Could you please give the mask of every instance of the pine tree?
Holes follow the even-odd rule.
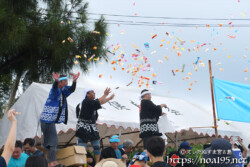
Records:
[[[12,79],[12,83],[21,84],[25,90],[32,82],[40,82],[45,83],[52,82],[51,73],[54,71],[69,74],[75,64],[77,54],[82,57],[77,59],[79,65],[83,71],[87,71],[89,65],[94,62],[90,60],[98,57],[101,59],[106,57],[106,51],[104,48],[106,37],[106,32],[107,26],[103,17],[94,23],[94,30],[87,29],[88,24],[87,11],[88,4],[81,1],[83,0],[69,0],[66,4],[61,0],[57,0],[45,1],[47,5],[47,9],[43,9],[38,6],[38,1],[34,0],[16,0],[6,1],[0,1],[0,72],[1,82],[6,82],[0,84],[0,89],[1,91],[2,84],[6,86],[7,80],[1,78],[7,75]],[[9,96],[10,98],[8,106],[12,105],[16,95],[16,85],[9,85],[7,90],[11,90]],[[0,99],[3,101],[3,93],[0,91]]]

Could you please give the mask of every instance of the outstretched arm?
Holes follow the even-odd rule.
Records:
[[[109,101],[113,99],[115,95],[113,94],[109,97],[104,99],[102,103],[100,104],[104,104]]]
[[[245,145],[243,144],[242,140],[238,135],[238,141],[241,146],[242,146],[243,150],[242,157],[245,158],[246,158],[247,154],[247,149]]]
[[[160,104],[161,108],[167,108],[167,105],[165,104],[161,104],[161,106]],[[164,112],[162,112],[161,116],[167,114]]]
[[[110,94],[111,90],[110,88],[106,88],[104,92],[104,95],[101,97],[99,99],[101,105],[104,104],[110,100],[112,100],[114,98],[114,94],[113,94],[108,98],[106,97]]]
[[[2,156],[5,160],[7,165],[9,161],[13,152],[15,147],[16,137],[16,133],[17,121],[15,115],[15,110],[13,109],[8,111],[8,119],[9,119],[11,123],[11,127],[9,132],[8,137],[5,144],[3,154],[2,152]]]

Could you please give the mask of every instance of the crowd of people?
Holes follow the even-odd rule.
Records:
[[[98,116],[97,110],[101,109],[101,105],[106,103],[114,98],[114,94],[110,95],[112,89],[106,88],[103,95],[99,98],[95,98],[95,90],[91,88],[84,91],[82,101],[76,106],[76,115],[78,119],[76,126],[77,145],[87,147],[87,143],[90,142],[94,151],[94,157],[88,151],[87,158],[88,167],[127,167],[147,167],[150,161],[151,167],[167,167],[176,166],[197,167],[198,161],[194,162],[192,159],[188,159],[185,155],[193,148],[186,142],[181,143],[179,151],[169,153],[164,159],[166,148],[165,142],[161,137],[157,123],[160,117],[165,114],[161,108],[167,108],[166,104],[155,105],[151,100],[151,92],[146,89],[142,90],[140,95],[141,103],[139,108],[140,122],[140,137],[143,143],[144,152],[137,152],[130,161],[128,154],[132,152],[133,145],[133,141],[129,139],[125,140],[120,147],[120,139],[118,135],[111,136],[109,140],[111,146],[101,150],[100,144],[100,138],[96,123]],[[44,136],[43,147],[46,152],[46,159],[43,152],[36,147],[34,139],[28,138],[22,143],[21,141],[16,141],[16,130],[17,122],[14,109],[8,112],[8,117],[11,123],[10,131],[4,147],[4,150],[0,158],[0,167],[32,167],[59,167],[64,166],[57,162],[56,154],[58,138],[55,124],[62,123],[67,124],[68,116],[67,97],[76,90],[76,82],[80,73],[73,75],[73,82],[72,86],[68,86],[68,78],[64,75],[60,75],[57,73],[53,73],[54,82],[51,89],[40,118],[42,132]],[[205,166],[235,166],[232,161],[235,157],[232,149],[236,147],[241,150],[243,159],[247,157],[247,148],[243,145],[242,141],[239,137],[237,144],[234,140],[229,141],[222,139],[217,139],[204,149],[203,156],[206,159],[211,159],[219,157],[227,158],[227,161],[209,162],[205,161]],[[218,153],[218,150],[228,151],[227,154]],[[250,162],[247,166],[250,167]]]

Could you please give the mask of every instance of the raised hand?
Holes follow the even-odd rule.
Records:
[[[113,94],[108,98],[111,100],[114,98],[115,94]]]
[[[78,74],[73,73],[73,82],[77,82],[76,81],[78,78],[80,74],[80,72],[76,73]]]
[[[58,82],[60,77],[60,75],[56,72],[57,73],[53,72],[52,74],[54,79],[56,79],[54,80]]]
[[[165,104],[161,104],[162,109],[163,108],[167,108],[167,105]]]
[[[8,111],[8,119],[9,119],[11,123],[17,122],[15,115],[17,115],[15,113],[15,109],[12,109]]]
[[[104,92],[104,95],[107,96],[108,96],[111,91],[111,89],[110,88],[106,88]]]

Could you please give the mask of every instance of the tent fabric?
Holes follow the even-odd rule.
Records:
[[[152,101],[156,104],[166,103],[169,109],[169,110],[164,109],[163,112],[167,113],[166,115],[161,117],[158,123],[160,131],[168,135],[169,136],[168,141],[172,138],[171,134],[178,132],[178,140],[182,141],[184,140],[195,144],[200,141],[193,138],[192,133],[195,133],[197,137],[209,138],[214,135],[214,129],[210,128],[193,128],[196,127],[208,127],[213,125],[213,120],[212,111],[208,111],[198,106],[181,99],[156,96],[152,93]],[[132,139],[136,144],[140,145],[139,132],[139,106],[140,102],[137,98],[141,91],[124,88],[115,89],[115,98],[111,101],[103,105],[102,109],[98,110],[99,116],[97,123],[101,138],[103,138],[102,142],[104,146],[109,145],[108,136],[115,134],[123,134],[121,137],[121,142],[128,138]],[[17,101],[12,108],[16,109],[17,112],[21,112],[23,114],[17,116],[18,123],[17,134],[17,139],[22,141],[26,138],[31,138],[38,137],[38,143],[40,143],[42,135],[39,120],[42,111],[52,85],[48,84],[32,83],[30,86]],[[56,126],[59,138],[59,145],[72,144],[76,143],[75,133],[77,120],[76,116],[75,107],[82,101],[84,89],[78,85],[74,93],[73,93],[67,98],[69,115],[68,121],[68,125],[58,124]],[[241,136],[247,144],[250,143],[250,137],[249,133],[250,127],[247,123],[232,122],[218,121],[218,131],[221,137]],[[4,144],[10,127],[10,123],[7,118],[7,114],[6,113],[0,123],[0,147]],[[95,87],[96,97],[102,96],[105,88],[92,85],[87,85],[84,87]],[[181,135],[185,133],[187,135]],[[204,140],[205,142],[209,140]]]
[[[233,82],[223,81],[225,80],[214,79],[214,90],[216,103],[217,113],[219,119],[235,121],[243,122],[247,122],[250,123],[250,85],[246,85]]]

